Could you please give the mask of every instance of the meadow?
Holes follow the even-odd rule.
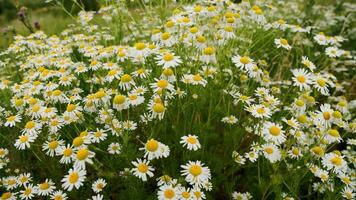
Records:
[[[355,19],[356,4],[351,1],[309,1],[245,0],[241,2],[224,0],[173,1],[167,0],[127,1],[102,0],[84,4],[78,0],[58,1],[39,1],[40,8],[23,8],[20,1],[16,7],[17,20],[8,18],[4,25],[12,27],[6,29],[0,42],[0,199],[14,200],[43,199],[63,200],[70,199],[133,199],[188,200],[215,199],[219,200],[280,199],[286,200],[313,199],[355,199],[356,174],[355,169],[356,96],[355,49],[356,36]]]

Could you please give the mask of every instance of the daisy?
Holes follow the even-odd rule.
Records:
[[[336,47],[327,47],[325,50],[325,54],[331,58],[334,58],[339,57],[343,55],[343,51],[339,49]]]
[[[59,147],[57,152],[58,156],[62,156],[59,162],[63,164],[67,164],[71,163],[73,159],[72,158],[74,154],[73,151],[74,151],[71,145],[69,144],[65,145],[67,146],[61,146]]]
[[[262,146],[262,150],[265,157],[272,163],[274,163],[280,160],[281,160],[281,153],[278,147],[273,144],[265,144]]]
[[[331,86],[333,86],[333,83],[331,81],[319,74],[315,76],[314,77],[313,84],[314,88],[315,88],[324,95],[327,96],[329,95],[329,91],[328,87]]]
[[[338,130],[334,129],[329,129],[326,133],[324,138],[326,139],[324,140],[327,140],[329,144],[334,142],[339,143],[343,140],[342,139]]]
[[[252,151],[245,153],[245,158],[249,159],[251,162],[255,162],[258,158],[258,152],[257,152],[253,150]]]
[[[67,194],[60,190],[58,190],[54,192],[50,195],[51,200],[66,200],[68,199]]]
[[[332,170],[334,172],[338,174],[340,174],[346,171],[348,167],[346,162],[343,158],[345,157],[338,154],[331,152],[331,153],[324,154],[326,155],[322,158],[322,163],[324,167],[328,170]]]
[[[37,135],[39,130],[41,129],[42,125],[42,124],[36,121],[28,121],[25,125],[24,129],[21,132],[25,134],[33,135]]]
[[[30,148],[30,143],[34,142],[35,138],[34,136],[27,134],[22,134],[24,135],[20,135],[18,139],[16,140],[14,145],[17,149],[21,150],[25,150],[26,148]]]
[[[301,157],[302,156],[301,149],[297,147],[292,147],[291,150],[288,151],[288,155],[293,159],[297,159]]]
[[[103,190],[107,184],[105,180],[101,178],[97,179],[92,185],[92,189],[95,193],[99,193],[103,191]]]
[[[237,123],[237,121],[238,121],[236,117],[232,115],[222,118],[221,122],[222,121],[223,122],[231,125]]]
[[[194,85],[202,85],[204,87],[206,86],[207,82],[200,74],[196,74],[194,75],[190,75],[192,76],[191,79],[192,79],[191,84]]]
[[[232,57],[232,60],[236,67],[240,69],[241,70],[251,71],[252,70],[254,65],[255,65],[254,60],[247,56],[243,56],[237,55]]]
[[[214,47],[205,47],[202,51],[202,56],[200,58],[201,61],[207,64],[211,63],[215,63],[217,62],[216,59],[215,53],[216,51]]]
[[[106,130],[96,128],[98,129],[90,135],[91,141],[94,143],[98,143],[102,141],[106,140],[107,136]]]
[[[17,193],[7,192],[3,192],[1,196],[0,197],[1,199],[8,200],[16,200],[17,198]]]
[[[181,170],[182,176],[185,176],[185,180],[190,184],[194,186],[194,185],[198,186],[202,186],[205,182],[210,180],[211,176],[210,170],[208,167],[204,167],[204,164],[200,162],[202,161],[198,161],[192,162],[194,161],[190,161],[185,165],[181,165],[181,168],[183,168],[183,170]]]
[[[64,142],[63,140],[53,140],[51,141],[47,141],[43,144],[42,149],[47,155],[51,157],[55,156],[55,155],[58,151],[60,146],[62,146]]]
[[[54,190],[56,187],[54,186],[54,182],[52,180],[48,179],[46,179],[45,182],[38,184],[36,187],[37,194],[41,196],[47,196],[51,194]]]
[[[132,161],[132,164],[136,167],[131,170],[135,176],[141,179],[143,180],[141,181],[147,181],[147,175],[148,177],[152,177],[155,175],[153,174],[154,168],[150,166],[149,165],[149,161],[138,159],[136,160],[138,161]]]
[[[118,143],[111,143],[108,147],[108,149],[107,149],[110,155],[111,154],[120,154],[121,152],[121,145]]]
[[[155,159],[156,158],[160,158],[162,156],[162,152],[160,150],[160,146],[164,145],[163,144],[154,139],[149,139],[151,140],[147,140],[147,141],[144,148],[140,148],[140,150],[144,150],[145,151],[145,155],[143,156],[145,157],[149,160]]]
[[[312,84],[312,74],[308,73],[305,69],[294,69],[292,70],[293,76],[292,81],[293,79],[293,85],[297,86],[301,90],[309,90],[310,86],[308,86]]]
[[[302,60],[301,63],[313,72],[316,68],[316,67],[313,62],[311,62],[307,56],[302,56]]]
[[[32,179],[31,175],[28,173],[23,173],[22,175],[21,173],[18,177],[18,184],[22,186],[27,185]]]
[[[85,168],[85,164],[87,163],[91,164],[93,163],[92,159],[95,155],[95,153],[89,150],[88,149],[87,147],[83,147],[79,149],[78,149],[75,154],[74,153],[72,157],[74,160],[74,166],[77,166],[77,168]]]
[[[16,123],[21,122],[21,118],[22,119],[20,115],[13,115],[8,117],[7,116],[6,121],[4,125],[6,127],[14,127]]]
[[[160,187],[158,193],[157,192],[158,198],[160,200],[176,200],[180,199],[178,197],[178,190],[177,188],[172,186],[173,185],[164,185]]]
[[[187,136],[182,136],[181,139],[180,143],[184,145],[182,146],[185,147],[187,146],[187,149],[190,150],[196,151],[201,148],[200,141],[199,143],[198,136],[194,135],[190,135],[190,134]]]
[[[165,90],[174,91],[174,86],[166,80],[164,79],[156,79],[155,77],[155,83],[151,83],[150,85],[151,87],[154,91],[155,92],[161,91]]]
[[[32,199],[35,195],[37,193],[36,188],[31,184],[27,184],[29,185],[24,186],[24,190],[21,190],[20,193],[20,198],[25,200]]]
[[[119,111],[123,110],[128,108],[130,104],[126,96],[119,94],[115,96],[113,100],[113,108]]]
[[[286,49],[289,50],[292,48],[289,44],[287,40],[283,38],[278,38],[280,39],[275,39],[274,42],[276,44],[277,48],[281,48],[281,47]]]
[[[85,170],[80,168],[74,167],[68,171],[68,174],[61,180],[62,184],[62,187],[67,190],[70,191],[74,188],[78,189],[82,186],[84,181],[86,177],[86,172]]]
[[[284,131],[283,131],[281,126],[272,122],[266,122],[263,127],[262,134],[263,132],[264,138],[267,142],[272,142],[278,145],[284,143],[286,140],[286,136],[284,135]]]
[[[177,57],[174,53],[166,52],[165,53],[157,55],[156,60],[158,65],[163,66],[163,69],[171,68],[175,68],[176,67],[182,63],[182,61],[178,55]]]
[[[124,90],[129,90],[133,85],[134,87],[135,83],[131,76],[132,75],[127,74],[125,74],[121,76],[120,79],[119,87]]]
[[[344,187],[342,191],[342,196],[347,199],[351,200],[355,198],[356,194],[354,193],[354,189],[351,188],[353,187]]]
[[[259,105],[254,105],[247,107],[247,111],[251,112],[252,115],[257,118],[270,118],[271,116],[271,112],[269,108],[264,106],[265,105],[263,105],[257,104]]]

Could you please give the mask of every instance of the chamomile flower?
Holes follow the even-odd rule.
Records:
[[[251,71],[252,70],[254,65],[255,65],[254,60],[247,56],[243,56],[237,55],[232,57],[232,60],[236,67],[240,69],[241,70],[246,71],[244,70],[249,71]]]
[[[274,42],[276,44],[277,48],[283,48],[285,49],[290,50],[292,47],[289,45],[288,40],[287,40],[284,38],[278,38],[280,39],[275,39]]]
[[[272,163],[274,163],[280,160],[281,158],[281,153],[279,149],[276,145],[272,144],[264,144],[262,147],[262,151],[264,156]]]
[[[68,198],[66,193],[65,193],[61,190],[56,190],[58,191],[54,191],[50,196],[51,200],[67,200]]]
[[[199,143],[198,136],[194,135],[190,135],[190,134],[187,136],[182,136],[181,139],[180,143],[183,144],[183,147],[187,147],[188,150],[192,150],[196,151],[201,148],[200,141]]]
[[[108,147],[108,149],[107,149],[110,155],[111,154],[120,154],[121,152],[121,145],[118,143],[111,143]]]
[[[284,135],[284,131],[283,131],[281,126],[275,123],[271,122],[266,122],[263,127],[262,131],[264,139],[268,142],[272,142],[278,145],[284,143],[286,140],[286,136]]]
[[[21,122],[21,118],[22,119],[20,115],[12,115],[8,117],[7,116],[6,121],[4,125],[6,127],[11,127],[15,126],[16,123]]]
[[[133,166],[136,167],[131,170],[133,174],[134,175],[139,178],[143,181],[147,181],[148,176],[149,177],[153,177],[155,175],[153,174],[154,168],[149,165],[149,161],[138,159],[136,161],[132,161]]]
[[[45,181],[41,183],[36,186],[37,194],[41,196],[47,196],[51,194],[54,190],[56,187],[54,186],[54,182],[50,179],[46,179]]]
[[[186,164],[185,165],[181,165],[182,171],[181,169],[182,176],[185,176],[185,180],[190,184],[194,186],[202,186],[205,182],[210,180],[211,176],[210,170],[207,166],[206,168],[202,162],[201,164],[201,161],[190,161]]]
[[[174,187],[171,185],[164,185],[160,187],[158,193],[157,192],[158,198],[160,200],[177,200],[179,199],[178,192],[178,188]]]
[[[31,199],[35,196],[37,192],[35,186],[34,188],[33,184],[29,184],[24,186],[24,190],[21,190],[20,193],[20,198],[23,200],[27,200]]]
[[[95,193],[99,193],[103,191],[103,190],[107,184],[105,180],[101,178],[97,179],[92,185],[92,189]]]
[[[339,174],[346,171],[348,167],[347,166],[345,159],[344,161],[344,156],[342,156],[338,154],[331,152],[333,153],[327,153],[322,159],[322,165],[328,170],[330,170],[338,174]]]
[[[313,81],[312,77],[313,76],[304,69],[294,69],[292,70],[293,76],[292,81],[293,79],[293,85],[297,86],[301,90],[307,90],[311,87],[308,85],[311,85]]]
[[[20,135],[17,140],[16,140],[14,145],[17,149],[22,150],[26,150],[24,149],[30,148],[30,143],[33,143],[35,139],[35,137],[31,135],[27,134],[22,134],[24,135]]]
[[[70,191],[74,189],[78,189],[82,186],[84,181],[86,177],[86,172],[85,170],[80,168],[74,167],[68,171],[68,174],[64,176],[65,177],[61,180],[62,184],[62,187],[66,190]]]
[[[93,163],[92,159],[95,155],[95,153],[91,151],[86,147],[81,147],[83,148],[79,148],[72,156],[72,157],[74,161],[74,166],[76,166],[78,168],[85,168],[85,164],[87,163],[91,164]]]
[[[237,119],[234,115],[232,115],[222,118],[221,122],[222,121],[223,122],[231,125],[237,123],[238,120]]]
[[[269,108],[264,106],[265,105],[252,105],[246,108],[247,111],[251,112],[252,115],[257,118],[270,118],[271,114],[272,114],[270,109]]]
[[[302,56],[302,61],[300,62],[310,70],[313,72],[316,68],[315,64],[309,60],[310,59],[306,56]]]
[[[177,57],[174,53],[166,52],[165,53],[157,55],[156,60],[157,60],[157,64],[163,67],[163,69],[174,68],[178,66],[182,63],[182,61],[178,55]]]

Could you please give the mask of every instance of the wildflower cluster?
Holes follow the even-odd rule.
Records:
[[[118,3],[102,8],[98,13],[80,11],[76,26],[71,26],[59,36],[47,36],[44,32],[38,31],[28,36],[16,36],[13,44],[1,54],[1,67],[10,71],[0,84],[2,102],[0,118],[1,132],[0,160],[2,199],[34,199],[42,197],[53,199],[189,199],[264,199],[271,194],[272,198],[299,199],[300,194],[353,199],[355,195],[355,134],[356,128],[355,114],[356,102],[347,94],[351,90],[345,77],[352,72],[346,63],[355,61],[352,52],[343,49],[342,44],[346,39],[342,36],[327,36],[317,25],[302,27],[300,21],[293,16],[282,18],[283,14],[300,2],[289,2],[284,5],[274,1],[246,1],[236,4],[226,0],[202,1],[188,5],[174,4],[173,12],[161,24],[158,16],[144,17],[135,28],[129,21],[126,36],[116,35],[115,23],[121,15],[132,15]],[[108,27],[93,22],[102,16]]]

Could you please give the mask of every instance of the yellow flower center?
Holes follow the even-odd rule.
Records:
[[[85,160],[88,156],[89,154],[89,150],[85,148],[84,149],[80,149],[77,153],[76,158],[81,161],[81,160]]]
[[[190,198],[190,193],[186,191],[183,191],[181,195],[182,195],[182,197],[186,199]]]
[[[335,157],[330,160],[332,164],[337,165],[335,166],[340,166],[342,163],[342,159],[339,157],[337,156]]]
[[[170,189],[168,189],[164,191],[164,194],[165,198],[172,199],[175,195],[175,194],[174,190]]]
[[[292,148],[292,153],[295,155],[299,155],[299,149],[295,148],[293,150]]]
[[[262,108],[257,108],[256,112],[257,110],[257,113],[262,114],[264,114],[266,112],[264,108],[260,107]]]
[[[323,116],[325,120],[329,120],[331,116],[329,112],[323,112]]]
[[[84,139],[82,137],[78,136],[79,137],[74,138],[72,143],[74,147],[78,147],[82,145],[84,143]]]
[[[72,104],[68,104],[66,110],[67,112],[71,112],[75,110],[76,106],[77,105]]]
[[[246,56],[242,56],[240,59],[240,62],[245,65],[249,63],[250,62],[250,58]]]
[[[303,75],[300,75],[295,78],[299,81],[297,82],[304,83],[305,83],[306,79]]]
[[[202,79],[202,77],[198,74],[197,74],[193,76],[193,80],[197,82],[201,81]]]
[[[16,116],[11,116],[7,118],[7,121],[12,122],[14,122],[16,118]]]
[[[79,174],[76,172],[74,172],[70,174],[68,179],[69,181],[69,183],[74,184],[79,180]]]
[[[162,79],[160,80],[155,84],[158,86],[158,87],[163,89],[167,87],[168,85],[168,81],[163,79]]]
[[[191,174],[196,177],[197,176],[199,176],[202,172],[202,167],[198,165],[194,164],[191,166],[190,166],[189,170],[190,174]]]
[[[165,53],[163,57],[163,60],[167,61],[171,61],[175,58],[174,57],[171,53]]]
[[[63,150],[63,156],[68,157],[72,155],[72,149],[70,148],[65,148],[67,149]]]
[[[163,73],[165,76],[169,76],[173,75],[173,70],[169,68],[168,68],[164,70]]]
[[[42,190],[46,190],[49,189],[50,185],[46,182],[41,184],[40,184],[39,188]]]
[[[166,32],[162,34],[161,37],[162,40],[166,40],[170,38],[170,33]]]
[[[135,47],[137,50],[142,50],[146,48],[146,45],[143,43],[137,43],[136,42]]]
[[[334,116],[332,117],[339,118],[337,119],[342,118],[342,114],[338,111],[334,111],[332,115]]]
[[[318,85],[322,87],[325,87],[326,85],[326,80],[324,79],[318,79],[317,82]]]
[[[305,105],[304,101],[300,99],[299,99],[294,103],[298,106],[301,107]]]
[[[271,135],[275,136],[279,136],[281,132],[280,128],[276,126],[273,126],[269,128],[269,131]]]
[[[188,137],[187,140],[188,143],[192,144],[196,144],[197,143],[197,139],[194,137]]]
[[[339,130],[334,129],[330,129],[328,132],[328,134],[334,137],[340,137],[340,135],[338,131]]]
[[[155,152],[158,148],[159,144],[156,140],[152,139],[151,139],[147,141],[146,145],[146,149],[151,152]]]
[[[105,97],[106,94],[105,91],[101,90],[95,93],[95,97],[99,99]]]
[[[33,129],[35,126],[35,122],[31,121],[30,121],[26,123],[25,128],[28,129]]]
[[[153,111],[157,113],[163,113],[165,110],[165,108],[163,104],[161,103],[155,103],[153,107]]]
[[[314,153],[320,156],[324,154],[324,150],[320,147],[318,146],[316,146],[311,149],[313,153]]]
[[[127,83],[131,81],[132,79],[132,77],[128,74],[124,74],[120,79],[122,82]]]
[[[12,193],[10,192],[6,192],[2,194],[1,199],[4,200],[10,199],[12,197]]]
[[[273,148],[269,147],[267,147],[264,149],[267,154],[272,154],[273,152]]]
[[[226,32],[233,32],[233,27],[229,26],[225,26],[224,29]],[[232,22],[231,21],[231,23],[232,23]]]
[[[19,137],[19,141],[22,143],[24,143],[28,141],[29,137],[27,135],[23,135]]]
[[[280,39],[280,43],[283,45],[288,45],[288,41],[285,39]]]
[[[57,148],[58,146],[58,141],[53,141],[48,144],[49,149],[52,149],[53,150]]]
[[[144,173],[146,173],[148,170],[148,166],[144,163],[140,163],[137,168],[139,172]]]
[[[207,55],[211,55],[214,54],[215,51],[213,47],[206,47],[205,49],[204,47],[203,54]]]

